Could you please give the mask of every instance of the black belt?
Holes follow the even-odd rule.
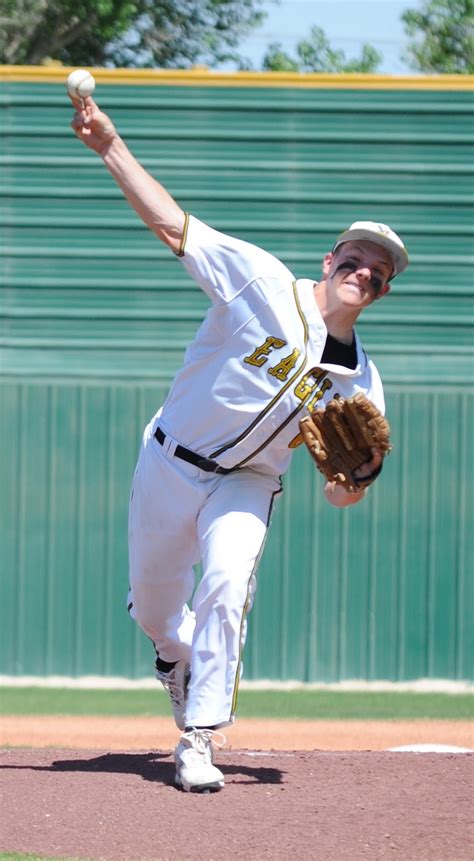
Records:
[[[233,469],[227,469],[221,466],[216,462],[210,459],[203,457],[188,449],[178,444],[174,452],[174,456],[188,462],[202,470],[219,474],[227,474],[233,471]],[[160,445],[164,443],[166,436],[159,426],[154,432],[154,436]]]

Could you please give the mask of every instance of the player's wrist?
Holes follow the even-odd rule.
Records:
[[[103,141],[101,145],[97,151],[101,158],[106,162],[109,156],[113,155],[114,150],[119,150],[121,144],[124,145],[122,140],[116,131],[114,130],[110,137],[108,137]]]

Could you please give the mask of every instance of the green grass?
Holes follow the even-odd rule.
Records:
[[[407,692],[355,692],[299,689],[291,691],[268,691],[242,690],[239,695],[238,717],[306,719],[304,720],[354,720],[358,719],[391,720],[428,719],[471,720],[474,716],[474,696],[470,694],[419,693]],[[167,696],[159,690],[97,690],[0,687],[0,714],[9,715],[170,716],[170,707]]]
[[[10,852],[0,852],[0,861],[81,861],[81,859],[70,859],[53,858],[41,855],[41,856],[34,854],[29,854]],[[87,859],[82,859],[82,861],[87,861]]]

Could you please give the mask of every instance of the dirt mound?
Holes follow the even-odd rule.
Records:
[[[214,861],[237,859],[292,861],[296,858],[330,861],[407,858],[411,861],[472,858],[472,843],[469,829],[474,756],[470,754],[414,754],[410,753],[289,751],[253,753],[241,751],[219,752],[217,761],[225,776],[226,786],[222,792],[206,796],[182,793],[174,787],[174,767],[171,754],[158,751],[82,751],[8,749],[0,753],[3,793],[0,848],[4,850],[115,861]]]

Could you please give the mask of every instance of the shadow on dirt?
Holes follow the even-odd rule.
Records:
[[[120,774],[118,773],[136,775],[145,780],[174,786],[175,770],[174,763],[169,754],[152,752],[148,753],[109,753],[88,759],[73,759],[55,760],[49,765],[6,765],[0,766],[0,770],[4,769],[59,772],[89,772]],[[232,782],[246,784],[256,783],[263,784],[278,784],[282,783],[284,772],[276,768],[225,763],[218,763],[225,776],[236,776]]]

